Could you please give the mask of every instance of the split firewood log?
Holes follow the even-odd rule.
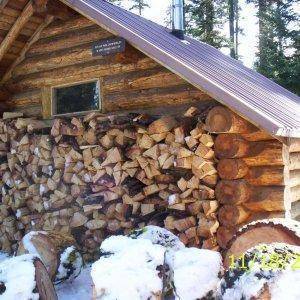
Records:
[[[29,254],[25,254],[20,256],[9,258],[0,263],[0,299],[16,299],[29,300],[33,299],[48,300],[56,300],[58,299],[52,282],[46,269],[41,260],[33,255]]]
[[[230,256],[235,255],[233,256],[238,257],[244,253],[249,249],[261,243],[269,244],[275,242],[280,243],[284,243],[292,245],[300,246],[300,223],[296,221],[284,219],[276,218],[274,219],[269,219],[256,221],[248,224],[243,227],[236,233],[232,239],[228,244],[228,249],[225,256],[224,263],[225,266],[228,267],[230,263]]]
[[[28,253],[37,255],[45,265],[52,280],[56,283],[75,278],[78,276],[81,270],[83,263],[82,257],[80,253],[77,249],[75,240],[70,236],[56,232],[33,231],[26,234],[20,243],[18,248],[17,255]]]

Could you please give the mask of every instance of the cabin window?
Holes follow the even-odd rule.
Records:
[[[92,81],[65,86],[55,87],[52,90],[52,115],[72,114],[76,113],[80,113],[97,110],[101,109],[100,89],[100,85],[98,80],[94,80],[96,81]]]

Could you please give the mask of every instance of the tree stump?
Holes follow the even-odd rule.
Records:
[[[83,262],[81,255],[77,249],[75,240],[70,236],[56,232],[50,232],[39,231],[35,232],[30,232],[24,236],[18,247],[17,256],[26,253],[34,254],[38,256],[44,264],[51,278],[55,283],[59,283],[63,281],[77,277],[81,270]]]

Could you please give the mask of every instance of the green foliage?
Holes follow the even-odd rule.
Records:
[[[300,76],[299,47],[299,31],[295,25],[299,22],[299,18],[293,9],[293,5],[296,4],[296,0],[281,0],[279,1],[261,0],[250,1],[256,3],[258,10],[257,16],[259,17],[259,49],[255,65],[256,70],[262,74],[295,93],[300,94],[299,80]]]
[[[150,7],[146,0],[131,0],[131,1],[133,4],[131,8],[129,9],[132,10],[137,10],[140,16],[141,15],[142,15],[143,10],[148,7]]]
[[[187,33],[198,39],[211,45],[217,48],[228,46],[228,40],[221,32],[227,17],[227,6],[225,1],[219,0],[189,0],[185,2],[186,22],[186,29]]]

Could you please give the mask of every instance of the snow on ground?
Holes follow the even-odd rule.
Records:
[[[74,246],[71,246],[66,248],[60,256],[60,263],[54,282],[58,283],[62,282],[66,280],[71,281],[75,278],[77,277],[81,270],[81,268],[83,264],[83,260],[81,255]]]
[[[223,271],[221,255],[217,252],[209,250],[193,248],[185,248],[178,251],[169,253],[167,257],[167,262],[171,270],[171,280],[175,289],[175,299],[185,300],[200,299],[209,295],[211,297],[215,294],[220,280],[218,276]]]
[[[178,237],[171,232],[164,228],[152,225],[148,225],[150,226],[147,226],[142,229],[136,230],[130,237],[134,238],[151,240],[150,241],[154,244],[156,244],[161,245],[169,249],[176,250],[176,251],[185,248],[184,244],[182,243]]]
[[[5,260],[10,257],[9,256],[8,254],[4,252],[0,252],[0,263],[4,260]]]
[[[91,272],[91,265],[86,265],[82,270],[78,277],[71,281],[59,284],[55,286],[57,294],[59,300],[87,300],[92,299],[92,279],[90,274]]]
[[[39,295],[33,292],[35,288],[35,269],[33,263],[35,256],[28,254],[23,255],[3,260],[0,264],[0,269],[1,295],[1,300],[39,300]],[[1,259],[3,256],[1,253]]]
[[[240,261],[235,262],[235,268],[228,270],[222,280],[220,287],[221,299],[226,300],[239,300],[241,299],[250,300],[259,296],[267,283],[272,300],[280,300],[284,299],[293,300],[300,300],[300,290],[299,286],[300,278],[300,268],[295,264],[299,261],[300,255],[300,247],[281,243],[274,243],[272,244],[260,244],[246,251],[244,259],[246,269],[241,269]]]
[[[101,246],[101,251],[106,254],[93,264],[91,273],[97,296],[107,300],[120,300],[139,299],[143,300],[152,299],[156,299],[156,296],[162,294],[163,282],[159,275],[159,269],[164,263],[165,247],[158,245],[154,245],[150,240],[142,239],[134,239],[122,236],[114,236],[105,240]]]

